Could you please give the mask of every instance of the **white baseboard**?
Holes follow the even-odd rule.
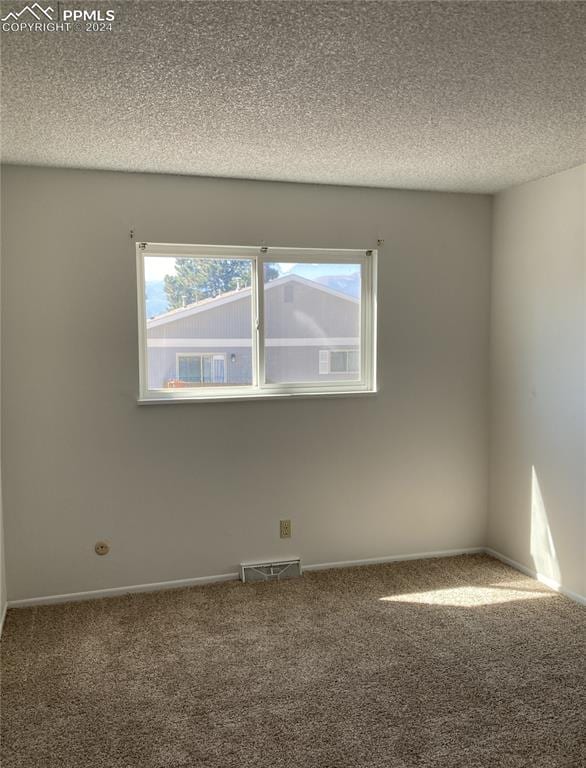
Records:
[[[303,571],[314,571],[415,560],[485,553],[499,560],[521,572],[537,580],[556,591],[581,604],[586,605],[586,598],[563,587],[557,582],[544,576],[490,548],[484,547],[473,547],[448,550],[397,555],[357,560],[310,564],[303,564]],[[14,608],[82,601],[108,597],[112,597],[135,593],[161,591],[239,579],[239,573],[230,573],[185,579],[73,593],[38,597],[9,601],[7,607]],[[1,621],[3,623],[6,612],[6,605]]]
[[[136,593],[160,591],[234,580],[239,579],[239,573],[232,573],[185,579],[119,587],[65,594],[38,597],[15,600],[8,601],[8,608],[17,608],[71,602],[76,602],[107,597],[113,597]]]
[[[475,547],[449,550],[397,555],[349,561],[340,561],[307,565],[303,564],[303,571],[315,571],[368,565],[372,565],[413,560],[447,557],[470,554],[477,554],[485,551],[483,547]]]
[[[7,612],[8,607],[8,603],[5,603],[2,609],[0,616],[0,638],[1,638],[5,620]]]
[[[586,605],[586,597],[563,587],[559,582],[528,567],[508,557],[489,547],[484,548],[485,553],[499,560],[517,570],[547,586],[553,590],[583,605]]]
[[[70,602],[76,602],[107,597],[113,597],[133,593],[160,591],[239,579],[239,572],[230,573],[194,578],[96,590],[73,593],[12,600],[8,602],[8,608],[19,608]],[[345,561],[308,565],[303,564],[303,571],[321,570],[408,560],[471,554],[482,552],[483,548],[472,548],[390,556],[363,560]]]

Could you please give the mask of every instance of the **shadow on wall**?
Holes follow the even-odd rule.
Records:
[[[536,572],[561,584],[561,573],[544,501],[535,467],[534,465],[532,469],[531,492],[531,517],[530,550]]]

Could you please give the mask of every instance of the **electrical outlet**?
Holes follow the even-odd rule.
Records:
[[[291,520],[287,519],[285,520],[280,520],[280,538],[291,538]]]
[[[108,543],[104,541],[98,541],[95,545],[95,550],[96,554],[100,556],[104,556],[109,553],[110,547]]]

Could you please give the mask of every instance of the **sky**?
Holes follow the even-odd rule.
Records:
[[[171,275],[175,274],[175,257],[159,257],[147,256],[144,261],[145,281],[149,282],[154,281],[162,281],[167,274]]]
[[[282,262],[278,264],[281,274],[293,273],[309,279],[314,279],[321,276],[341,276],[354,274],[361,268],[356,264],[318,264],[290,262],[286,263]],[[149,282],[154,281],[162,281],[167,274],[171,275],[175,274],[175,257],[162,257],[146,256],[145,261],[145,280]]]

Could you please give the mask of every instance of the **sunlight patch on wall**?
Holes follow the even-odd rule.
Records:
[[[388,596],[379,599],[384,602],[402,602],[432,605],[462,607],[473,607],[546,597],[553,595],[549,590],[521,588],[517,586],[508,584],[501,584],[488,586],[469,586],[434,590],[427,592],[419,592]]]
[[[535,468],[533,465],[532,470],[531,517],[530,550],[534,565],[537,573],[548,577],[557,582],[561,581],[561,573],[553,539],[550,528],[547,513]]]

